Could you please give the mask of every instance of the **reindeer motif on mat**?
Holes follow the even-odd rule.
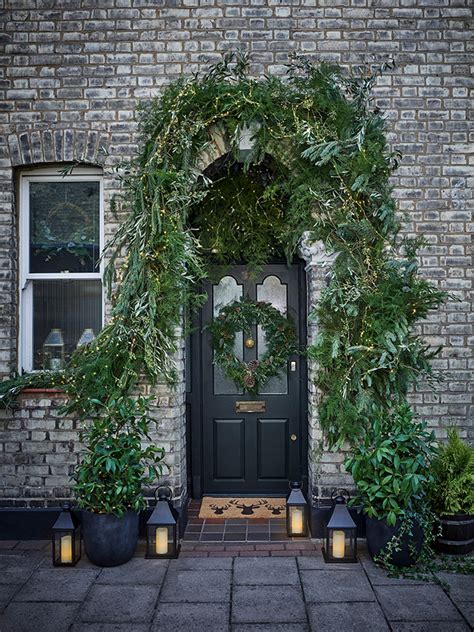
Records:
[[[230,504],[242,510],[241,515],[254,515],[254,511],[252,510],[264,505],[267,505],[267,501],[263,499],[258,500],[256,503],[248,504],[243,503],[239,503],[239,499],[234,499],[230,500]]]
[[[266,508],[271,511],[273,515],[281,515],[283,511],[284,513],[285,507],[285,505],[274,505],[268,504],[267,503]]]
[[[210,504],[209,507],[213,510],[215,515],[223,515],[225,511],[231,507],[231,505],[227,504],[220,506],[219,506],[215,504]]]

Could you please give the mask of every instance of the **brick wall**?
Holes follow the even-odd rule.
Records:
[[[240,48],[250,51],[252,74],[283,73],[290,53],[298,50],[318,59],[353,66],[393,57],[398,67],[378,81],[377,104],[387,115],[390,147],[401,150],[404,157],[393,183],[400,211],[408,212],[407,233],[424,234],[431,247],[422,253],[422,273],[456,296],[443,310],[430,316],[419,328],[430,343],[445,346],[435,364],[447,377],[434,393],[421,387],[412,397],[417,409],[443,437],[450,422],[456,422],[472,439],[472,270],[469,250],[472,231],[472,124],[468,121],[472,58],[472,9],[468,0],[100,0],[1,0],[0,54],[0,375],[8,375],[17,365],[17,230],[14,197],[14,168],[27,165],[77,160],[110,167],[136,151],[136,102],[158,94],[162,85],[182,75],[203,70],[221,58],[224,51]],[[43,397],[34,398],[29,394],[14,417],[0,417],[0,457],[5,501],[27,494],[25,490],[39,487],[61,498],[76,451],[56,452],[65,443],[50,434],[78,432],[54,416],[55,404],[45,406]],[[159,440],[166,440],[176,487],[183,490],[185,475],[184,401],[182,394],[161,393]],[[105,175],[106,203],[118,186],[115,178]],[[112,234],[116,223],[106,214],[106,235]],[[326,463],[336,480],[341,463]],[[107,158],[100,151],[101,145],[108,148]]]

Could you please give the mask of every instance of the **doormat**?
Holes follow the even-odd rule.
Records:
[[[255,498],[219,497],[208,497],[204,496],[202,500],[199,516],[200,519],[211,519],[215,518],[228,519],[281,519],[286,517],[286,498],[281,498],[259,497]]]

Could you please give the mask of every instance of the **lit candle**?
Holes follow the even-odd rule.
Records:
[[[344,558],[345,552],[345,535],[344,531],[337,530],[333,532],[333,558]]]
[[[168,529],[165,527],[158,527],[156,530],[156,554],[163,555],[168,553]]]
[[[299,534],[303,532],[303,509],[293,508],[291,516],[291,526],[293,534]]]
[[[61,563],[72,563],[72,535],[65,535],[61,537]]]

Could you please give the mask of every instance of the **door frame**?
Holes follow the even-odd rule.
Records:
[[[200,363],[194,360],[201,357],[202,351],[202,309],[194,315],[192,323],[192,331],[186,336],[185,353],[186,399],[186,455],[188,492],[191,498],[200,499],[203,495],[202,485],[204,464],[203,459],[203,411],[202,390],[200,380]],[[308,489],[308,400],[309,392],[307,359],[305,355],[301,355],[301,376],[298,394],[300,401],[301,429],[301,480],[306,494]],[[306,265],[305,261],[299,258],[295,258],[290,266],[297,266],[298,292],[300,308],[298,317],[302,343],[306,346],[308,338],[307,323],[307,288]],[[273,259],[267,264],[287,264],[286,260],[278,259]],[[245,262],[237,262],[233,265],[245,265]],[[240,496],[247,496],[243,492]]]

